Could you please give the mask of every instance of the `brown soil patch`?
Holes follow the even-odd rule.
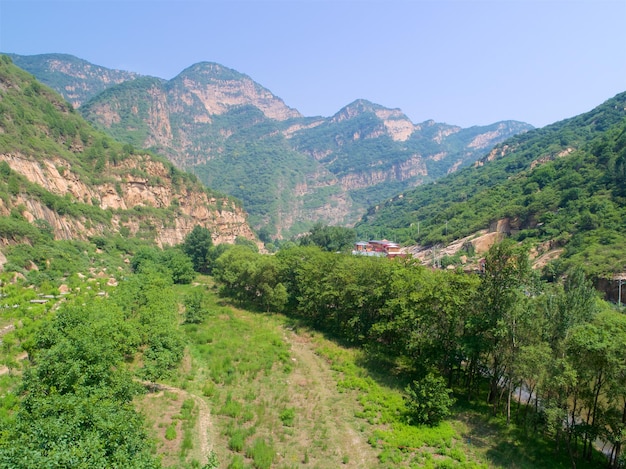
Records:
[[[148,387],[153,389],[157,392],[150,392],[136,402],[138,410],[146,416],[147,421],[151,423],[151,431],[157,442],[157,453],[162,456],[163,467],[178,467],[180,463],[179,455],[184,434],[181,421],[178,417],[181,413],[182,404],[187,399],[194,399],[194,412],[197,416],[194,433],[194,447],[188,455],[188,460],[197,460],[203,465],[207,463],[209,455],[212,449],[212,443],[213,439],[211,421],[211,412],[206,402],[200,397],[178,388],[164,384],[148,383],[142,383]],[[172,441],[165,438],[166,429],[173,424],[175,424],[176,436]]]
[[[16,356],[16,361],[21,368],[20,362],[21,362],[27,358],[28,356],[27,352],[23,352]],[[2,365],[1,367],[0,365],[0,376],[7,374],[8,375],[11,370],[6,366]],[[16,371],[14,368],[12,371],[14,373],[21,373],[21,371]]]
[[[533,262],[533,268],[540,269],[546,266],[550,262],[560,257],[564,250],[565,249],[554,249],[543,254],[536,258]]]
[[[311,467],[340,467],[365,468],[378,466],[377,451],[367,443],[367,435],[359,430],[359,423],[354,415],[354,411],[358,404],[353,393],[338,393],[336,378],[328,363],[315,352],[315,345],[307,335],[287,331],[284,338],[291,346],[291,352],[294,368],[289,378],[288,384],[290,405],[297,410],[297,418],[305,422],[296,422],[294,438],[298,445],[304,448],[311,448],[308,452]],[[325,457],[319,458],[320,453]]]

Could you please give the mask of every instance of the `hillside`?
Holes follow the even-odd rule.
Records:
[[[11,63],[10,57],[2,56],[0,63],[0,185],[0,238],[3,244],[48,234],[57,239],[78,239],[115,233],[137,236],[154,241],[160,245],[179,244],[195,225],[202,225],[213,233],[214,241],[231,243],[239,236],[256,240],[240,203],[219,193],[204,188],[195,177],[177,170],[166,160],[117,142],[110,137],[93,129],[63,98]]]
[[[12,59],[14,64],[37,77],[39,81],[60,93],[76,108],[101,92],[114,85],[140,77],[138,73],[110,69],[93,64],[68,54],[43,54],[31,56],[23,56],[15,54],[6,54]]]
[[[363,100],[357,100],[330,117],[305,117],[246,75],[214,63],[203,62],[191,66],[169,81],[144,76],[110,87],[78,109],[87,119],[116,138],[138,147],[151,149],[165,155],[179,167],[192,171],[206,184],[241,199],[250,215],[251,224],[266,236],[281,238],[307,231],[316,221],[332,224],[353,225],[369,206],[407,189],[440,177],[480,158],[494,145],[513,135],[531,129],[528,124],[510,121],[466,129],[430,121],[415,125],[398,109],[391,109]],[[31,62],[27,70],[38,74],[38,69]],[[58,82],[56,89],[63,94],[65,86]]]
[[[489,154],[474,165],[439,181],[402,194],[370,210],[357,226],[360,233],[382,233],[408,244],[416,243],[426,247],[447,245],[454,240],[472,236],[481,231],[502,231],[520,241],[526,240],[543,252],[557,251],[551,266],[557,274],[573,264],[583,264],[587,272],[596,276],[607,276],[626,271],[626,261],[623,257],[626,247],[626,93],[621,93],[587,113],[512,138],[495,147]]]

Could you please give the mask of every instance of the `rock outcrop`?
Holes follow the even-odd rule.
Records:
[[[248,224],[246,215],[242,208],[226,197],[217,197],[202,189],[200,185],[187,185],[174,183],[167,165],[144,155],[137,155],[114,165],[110,164],[103,170],[103,182],[95,184],[84,181],[79,173],[74,171],[68,161],[62,158],[39,160],[16,153],[12,154],[0,154],[0,161],[6,162],[12,170],[55,195],[69,197],[70,201],[96,206],[110,214],[110,224],[92,220],[88,216],[76,217],[60,213],[44,204],[39,198],[23,193],[15,195],[12,199],[10,205],[0,201],[0,215],[9,215],[11,206],[20,208],[22,216],[31,223],[41,219],[49,224],[56,239],[81,239],[111,231],[115,232],[126,231],[133,236],[146,229],[153,233],[154,239],[160,246],[180,244],[195,225],[200,225],[212,231],[214,244],[233,243],[238,236],[256,241],[256,237]],[[149,208],[162,209],[163,213],[153,213]]]

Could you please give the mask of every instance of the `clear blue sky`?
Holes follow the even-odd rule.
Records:
[[[98,0],[66,1],[0,0],[0,51],[27,55],[43,53],[68,53],[99,65],[171,79],[188,66],[201,61],[213,61],[246,74],[305,115],[330,116],[357,98],[364,98],[387,107],[402,109],[415,124],[430,119],[466,127],[508,119],[522,120],[539,127],[585,112],[626,89],[626,0],[600,0],[396,1],[392,0],[348,1],[295,0],[287,1],[141,0],[107,1]]]

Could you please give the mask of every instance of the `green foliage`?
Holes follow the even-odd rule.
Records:
[[[105,129],[103,119],[97,114],[102,100],[109,100],[116,103],[119,108],[119,100],[132,104],[134,112],[123,110],[121,116],[122,122],[108,123],[106,130],[116,139],[127,143],[131,148],[126,147],[127,153],[133,147],[144,148],[149,132],[148,120],[150,109],[148,104],[150,101],[148,97],[153,90],[161,88],[162,80],[154,77],[140,77],[117,85],[111,90],[104,90],[93,100],[85,103],[80,109],[80,113],[88,120]]]
[[[193,324],[201,323],[207,315],[207,311],[204,305],[204,293],[200,290],[197,289],[192,291],[184,297],[185,313],[184,323]]]
[[[315,245],[329,252],[344,252],[352,249],[356,238],[356,234],[354,230],[349,228],[334,226],[325,226],[320,223],[316,223],[311,229],[310,233],[300,238],[299,243],[302,246],[310,246]]]
[[[155,247],[150,247],[146,246],[139,249],[135,254],[131,260],[131,266],[134,272],[155,271],[159,272],[166,276],[171,278],[172,282],[176,284],[190,284],[196,276],[190,258],[177,248],[168,248],[164,250],[160,250]]]
[[[172,423],[166,428],[165,435],[165,439],[170,441],[176,439],[177,435],[176,428],[176,423]]]
[[[295,247],[267,257],[235,247],[218,259],[215,279],[223,283],[222,294],[251,302],[261,294],[254,272],[268,257],[277,274],[274,281],[284,286],[288,300],[287,314],[316,327],[343,342],[362,346],[363,361],[372,363],[372,369],[393,369],[406,393],[392,395],[383,392],[373,377],[360,373],[336,350],[317,350],[340,376],[337,385],[340,392],[357,391],[362,408],[356,415],[371,424],[386,427],[376,431],[370,442],[382,446],[381,460],[403,462],[402,448],[418,448],[426,444],[442,447],[440,454],[448,454],[455,433],[445,421],[451,412],[453,388],[466,399],[487,400],[494,415],[501,415],[507,427],[517,420],[523,429],[540,428],[557,441],[584,433],[584,453],[589,457],[592,440],[611,422],[611,439],[616,437],[623,408],[623,351],[615,345],[623,341],[623,324],[611,315],[598,314],[598,298],[581,269],[570,271],[562,284],[542,284],[531,270],[526,248],[508,240],[493,246],[486,256],[485,273],[479,276],[447,271],[430,271],[409,260],[361,257],[325,252],[315,247]],[[525,403],[513,407],[516,392],[522,388],[532,391]],[[431,430],[407,424],[405,420],[434,426]],[[566,415],[587,415],[570,421],[563,429]],[[539,408],[539,399],[546,411]]]
[[[239,236],[235,238],[235,245],[240,246],[245,246],[252,250],[254,252],[259,252],[259,250],[257,244],[253,241],[243,237]]]
[[[426,376],[419,380],[414,381],[405,389],[407,413],[411,422],[419,424],[436,425],[450,415],[451,407],[454,403],[454,399],[451,396],[451,390],[446,387],[445,381],[441,376],[437,376],[429,372]]]
[[[584,265],[586,273],[595,276],[609,276],[626,268],[625,261],[616,254],[624,248],[626,209],[623,188],[624,149],[626,144],[624,114],[626,94],[622,93],[586,114],[516,136],[501,144],[493,153],[504,155],[476,167],[463,169],[435,183],[421,186],[370,210],[356,227],[358,233],[382,232],[403,242],[430,246],[462,238],[487,228],[495,221],[508,218],[512,225],[512,235],[519,240],[530,240],[537,243],[550,240],[555,246],[565,246],[565,251],[557,275],[576,265]]]
[[[240,301],[267,310],[281,311],[288,299],[286,287],[280,282],[278,266],[278,262],[273,256],[262,256],[252,251],[246,246],[234,246],[223,253],[214,264],[213,276],[222,283],[221,289],[223,294],[233,297]]]
[[[160,261],[171,271],[172,281],[176,284],[190,284],[195,277],[194,267],[191,259],[179,249],[175,248],[170,248],[165,250],[164,250],[160,257]]]
[[[246,457],[253,459],[253,464],[256,469],[269,469],[272,465],[276,456],[275,451],[271,443],[266,442],[264,438],[257,438],[252,445],[246,449]]]
[[[155,380],[167,375],[174,370],[182,358],[184,346],[180,333],[176,326],[178,321],[177,304],[171,288],[172,282],[170,278],[153,269],[146,269],[128,279],[123,283],[119,285],[111,297],[121,308],[125,317],[137,322],[140,343],[145,346],[143,374],[145,378]]]
[[[191,259],[195,272],[208,273],[209,267],[209,252],[213,246],[211,234],[209,230],[197,224],[190,233],[186,237],[181,247],[183,251]]]
[[[247,432],[241,429],[237,429],[231,433],[228,445],[230,450],[237,452],[243,452]]]
[[[68,305],[61,309],[53,320],[43,326],[29,355],[34,364],[23,376],[22,397],[15,419],[0,439],[0,464],[4,467],[43,467],[53,464],[64,466],[80,465],[84,467],[120,466],[141,468],[159,467],[151,453],[141,418],[134,411],[130,402],[138,390],[138,385],[132,382],[130,375],[122,366],[124,355],[137,348],[137,337],[119,309],[101,302],[94,302],[86,306]]]
[[[282,422],[285,426],[293,426],[295,417],[295,409],[291,408],[286,408],[281,412],[279,417]]]
[[[82,104],[108,87],[123,80],[133,80],[137,75],[133,73],[119,70],[112,70],[92,64],[86,61],[67,54],[44,54],[27,56],[14,54],[8,54],[5,58],[11,58],[14,64],[34,75],[44,84],[58,91],[69,101],[76,100]],[[59,62],[65,63],[66,67],[59,68],[52,65]],[[79,73],[78,71],[87,67],[90,73]],[[66,73],[67,68],[78,73]]]

